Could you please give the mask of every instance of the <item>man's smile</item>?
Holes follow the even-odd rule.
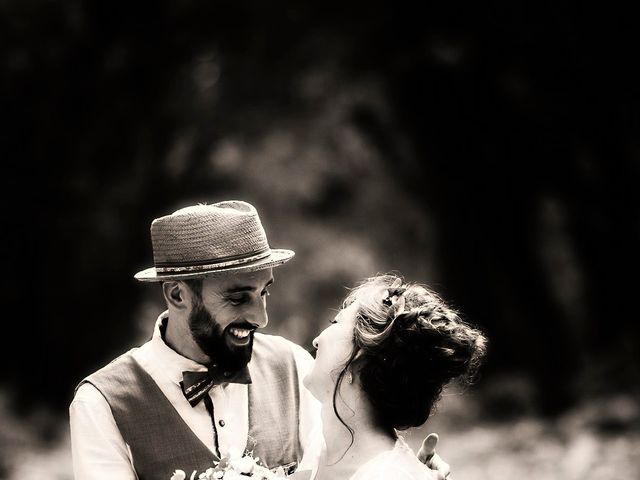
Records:
[[[251,330],[239,328],[231,328],[229,331],[232,335],[239,339],[242,339],[247,337],[251,332]]]
[[[228,341],[231,345],[238,346],[246,346],[251,342],[252,334],[255,328],[248,325],[237,326],[229,326],[226,330],[226,334]]]

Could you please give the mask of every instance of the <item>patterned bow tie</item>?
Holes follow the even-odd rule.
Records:
[[[234,372],[220,371],[216,368],[211,366],[208,371],[197,372],[187,371],[183,371],[183,379],[180,383],[183,393],[192,407],[196,406],[203,397],[213,386],[228,383],[251,384],[251,377],[248,369],[246,366],[238,371]]]

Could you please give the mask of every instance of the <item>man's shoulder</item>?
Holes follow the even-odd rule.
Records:
[[[149,356],[151,351],[151,341],[149,341],[139,346],[133,347],[117,356],[111,360],[99,367],[91,373],[87,375],[83,381],[92,376],[119,369],[122,365],[127,363],[129,360],[134,359],[139,363],[143,363],[140,360]]]
[[[132,359],[133,359],[138,349],[138,347],[129,350],[121,354],[110,361],[92,373],[87,378],[120,369],[121,367]]]
[[[74,391],[77,393],[79,388],[88,383],[96,387],[96,383],[100,383],[102,379],[122,375],[127,370],[127,366],[134,360],[138,352],[139,348],[137,347],[129,350],[116,357],[81,380]]]
[[[280,348],[290,348],[290,346],[299,346],[291,341],[281,336],[272,334],[268,334],[260,332],[254,332],[254,342],[256,342],[273,345]]]
[[[104,397],[100,391],[92,384],[88,382],[84,381],[77,386],[72,399],[71,405],[83,404],[90,405],[94,405],[105,403]]]
[[[290,340],[278,335],[259,333],[254,333],[254,350],[256,346],[265,348],[271,350],[289,353],[291,353],[297,356],[301,355],[306,356],[310,356],[310,354],[301,346]]]

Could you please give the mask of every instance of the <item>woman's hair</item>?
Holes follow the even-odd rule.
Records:
[[[361,387],[372,408],[374,420],[379,428],[391,432],[421,425],[428,419],[445,385],[455,378],[471,381],[486,351],[486,339],[482,333],[463,321],[455,310],[445,304],[440,297],[424,285],[403,283],[402,278],[394,275],[381,275],[367,279],[352,290],[345,301],[345,306],[357,301],[358,309],[354,331],[354,350],[339,375],[334,394],[334,410],[337,414],[335,399],[345,374],[349,368],[358,376]]]

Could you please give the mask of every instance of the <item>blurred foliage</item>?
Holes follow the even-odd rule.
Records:
[[[40,404],[63,413],[77,381],[122,351],[144,340],[162,307],[158,290],[135,282],[132,274],[152,263],[148,228],[152,219],[194,202],[241,198],[256,204],[273,246],[295,249],[296,259],[278,270],[270,307],[270,329],[308,346],[342,300],[346,287],[375,272],[398,270],[409,280],[429,283],[490,335],[491,352],[482,383],[503,374],[527,379],[527,389],[485,389],[504,409],[487,406],[488,416],[530,410],[549,415],[560,414],[583,398],[613,392],[637,392],[639,337],[636,302],[639,226],[638,178],[640,162],[639,78],[635,68],[638,38],[632,16],[565,2],[527,6],[510,2],[421,4],[421,10],[385,2],[169,2],[9,1],[0,1],[2,146],[5,168],[5,250],[9,264],[4,359],[0,368],[2,385],[12,390],[13,408],[25,416]]]

